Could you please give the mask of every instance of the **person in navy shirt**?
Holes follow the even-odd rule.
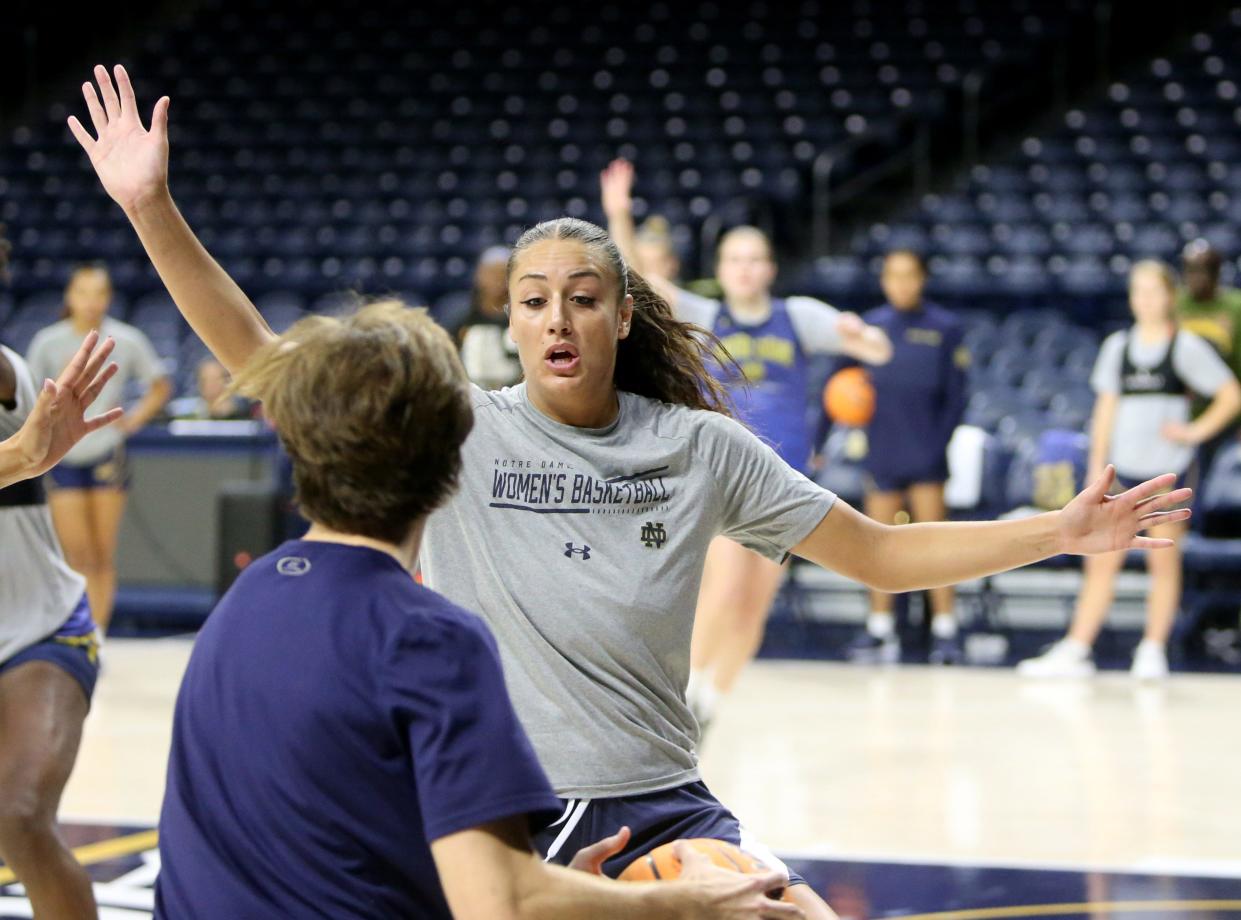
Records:
[[[308,533],[251,564],[219,603],[197,639],[177,700],[160,834],[161,871],[155,888],[157,918],[579,917],[594,909],[615,917],[798,917],[798,909],[763,897],[782,880],[774,872],[755,878],[720,872],[685,854],[694,882],[633,886],[543,864],[531,850],[530,833],[552,823],[563,810],[511,706],[495,641],[481,619],[413,581],[424,519],[454,490],[461,466],[460,447],[474,425],[467,380],[447,334],[425,314],[388,301],[370,305],[347,319],[310,318],[260,351],[237,378],[242,392],[261,400],[291,458],[300,507],[313,523]],[[595,870],[629,841],[625,830],[580,853],[576,866]]]
[[[894,348],[891,361],[868,370],[876,394],[875,414],[866,429],[868,451],[864,464],[868,477],[865,512],[875,520],[891,524],[906,512],[914,521],[940,521],[946,518],[944,486],[948,476],[947,447],[966,407],[969,354],[963,343],[964,326],[954,313],[922,299],[927,273],[922,257],[909,250],[894,250],[885,257],[880,281],[888,303],[864,314],[863,321],[885,331]],[[893,595],[872,591],[872,608],[863,634],[850,647],[851,656],[860,660],[896,661],[900,653],[893,613]],[[952,586],[932,589],[932,663],[955,663],[961,659]]]

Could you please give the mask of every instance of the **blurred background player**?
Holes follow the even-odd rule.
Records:
[[[1182,328],[1200,335],[1217,349],[1237,378],[1241,379],[1241,291],[1221,283],[1220,274],[1223,261],[1221,254],[1205,240],[1199,239],[1188,243],[1182,252],[1183,284],[1177,297],[1177,313]],[[1236,418],[1199,447],[1199,469],[1205,474],[1219,450],[1238,437],[1238,424]],[[1195,400],[1193,410],[1196,415],[1206,408],[1200,397]]]
[[[91,331],[54,384],[37,385],[19,354],[0,344],[0,857],[24,885],[36,916],[80,920],[97,917],[89,878],[66,846],[55,825],[60,798],[75,761],[98,670],[98,645],[82,577],[67,566],[52,525],[41,482],[36,478],[86,434],[118,419],[119,408],[87,421],[83,414],[116,370],[115,364],[102,369],[115,344]],[[4,463],[6,449],[16,449],[17,464]]]
[[[216,359],[208,357],[201,360],[195,370],[196,394],[171,400],[166,406],[165,415],[174,419],[213,420],[233,420],[250,418],[253,408],[249,401],[230,390],[230,376],[225,368]]]
[[[117,342],[113,357],[120,370],[100,395],[100,407],[105,411],[125,403],[127,385],[137,384],[142,395],[120,423],[89,434],[51,472],[50,505],[58,533],[70,566],[85,576],[92,611],[102,634],[110,622],[116,587],[115,552],[129,481],[124,440],[159,415],[172,392],[172,384],[146,334],[107,315],[112,295],[111,279],[103,266],[81,266],[73,272],[65,292],[65,318],[37,333],[26,356],[36,380],[54,376],[69,360],[85,335],[93,329]]]
[[[521,369],[516,353],[516,347],[508,333],[508,321],[505,309],[508,300],[506,276],[510,250],[502,245],[484,250],[476,266],[470,302],[470,311],[458,332],[461,357],[470,380],[486,389],[498,389],[515,384],[521,379]]]
[[[883,332],[816,299],[804,297],[774,298],[771,292],[777,269],[770,240],[756,227],[737,227],[722,235],[717,252],[716,277],[724,296],[722,302],[688,292],[655,272],[649,275],[652,287],[669,302],[679,319],[698,325],[717,336],[742,373],[720,361],[717,372],[735,406],[737,417],[759,435],[793,469],[806,472],[814,452],[814,426],[808,413],[810,384],[807,354],[844,354],[870,364],[888,360],[892,348]],[[761,645],[766,619],[783,578],[786,565],[767,559],[722,536],[712,543],[706,559],[696,615],[688,699],[700,723],[709,721],[718,703]],[[633,165],[617,159],[601,175],[602,200],[610,231],[625,257],[646,276],[645,255],[659,255],[640,248],[632,217]],[[656,268],[666,271],[670,264],[661,261]]]
[[[942,521],[947,517],[943,488],[948,477],[947,446],[962,418],[967,400],[968,351],[963,345],[964,326],[953,313],[922,298],[928,272],[920,255],[908,250],[893,250],[883,260],[881,283],[887,303],[863,315],[864,322],[884,331],[893,345],[891,361],[871,368],[869,375],[875,394],[875,411],[866,429],[868,448],[864,464],[868,476],[864,510],[871,518],[885,523]],[[901,657],[892,595],[873,591],[865,630],[848,648],[855,660],[893,662]],[[953,586],[944,586],[931,592],[931,663],[948,664],[962,660]]]
[[[1206,240],[1196,239],[1186,245],[1182,253],[1183,286],[1177,292],[1176,311],[1182,329],[1195,333],[1212,344],[1230,365],[1235,375],[1241,376],[1241,291],[1222,284],[1220,276],[1223,259],[1219,252]]]
[[[1091,439],[1087,478],[1090,482],[1109,462],[1117,467],[1117,490],[1144,479],[1152,469],[1178,472],[1182,484],[1196,479],[1195,448],[1227,426],[1241,410],[1241,386],[1214,348],[1198,335],[1178,327],[1175,315],[1176,278],[1169,266],[1150,259],[1136,263],[1130,274],[1130,305],[1136,323],[1131,327],[1113,334],[1103,343],[1090,381],[1097,395],[1090,428]],[[1125,562],[1124,551],[1090,557],[1084,563],[1085,576],[1068,635],[1038,657],[1019,663],[1019,673],[1034,677],[1078,677],[1095,673],[1090,651],[1113,601],[1115,577]],[[1153,527],[1152,534],[1173,541],[1173,546],[1147,554],[1146,563],[1150,576],[1145,633],[1134,655],[1131,672],[1138,679],[1160,679],[1168,673],[1166,646],[1180,602],[1182,579],[1180,543],[1188,527],[1183,521]],[[1192,393],[1211,398],[1210,406],[1194,421],[1189,422]]]

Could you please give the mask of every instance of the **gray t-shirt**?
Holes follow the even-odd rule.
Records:
[[[1119,397],[1108,456],[1120,476],[1131,479],[1145,479],[1168,472],[1183,473],[1190,467],[1195,456],[1195,447],[1173,443],[1162,437],[1161,430],[1167,422],[1184,423],[1190,419],[1191,398],[1187,395],[1151,394],[1128,394]],[[1169,341],[1141,342],[1135,332],[1123,330],[1112,334],[1103,343],[1091,376],[1091,385],[1096,393],[1121,394],[1123,357],[1126,340],[1129,344],[1129,359],[1138,370],[1155,370],[1167,355]],[[1184,384],[1201,395],[1212,398],[1233,377],[1232,372],[1213,348],[1200,336],[1182,329],[1176,336],[1172,359],[1173,370]]]
[[[842,342],[837,323],[842,311],[822,301],[806,296],[793,296],[784,299],[790,322],[803,350],[811,354],[836,354],[840,352]],[[724,306],[722,302],[682,289],[677,294],[675,309],[677,318],[713,331],[718,317]]]
[[[118,365],[118,372],[105,386],[93,407],[95,414],[123,405],[126,384],[132,380],[138,381],[145,389],[166,374],[162,364],[147,336],[137,328],[106,316],[99,330],[101,338],[111,335],[117,343],[110,359]],[[71,359],[82,341],[83,335],[75,331],[68,320],[62,320],[38,332],[29,346],[27,358],[31,371],[40,382],[46,378],[55,379]],[[72,466],[90,466],[105,459],[123,440],[123,435],[117,425],[109,425],[86,436],[66,454],[63,463]]]
[[[27,481],[0,491],[0,662],[51,635],[67,620],[84,593],[85,581],[65,563],[40,484]],[[15,406],[12,410],[0,403],[0,442],[11,436],[19,429],[33,407],[37,391],[27,366],[16,352],[0,345],[0,351],[13,367],[17,381]]]
[[[525,384],[499,391],[474,390],[475,427],[464,447],[460,491],[429,519],[420,555],[425,583],[455,603],[481,614],[497,637],[514,705],[558,794],[568,797],[614,797],[667,789],[697,779],[697,726],[684,700],[695,606],[707,547],[721,533],[770,558],[780,560],[821,522],[836,498],[789,467],[742,425],[720,414],[688,409],[621,392],[618,420],[604,429],[577,429],[549,419],[529,404]]]

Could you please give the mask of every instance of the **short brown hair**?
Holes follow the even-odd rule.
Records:
[[[421,309],[411,309],[399,301],[387,300],[365,305],[352,314],[337,318],[318,316],[302,319],[279,338],[260,349],[236,378],[235,390],[261,401],[291,459],[298,506],[308,518],[338,531],[398,543],[405,539],[414,523],[436,509],[456,488],[461,466],[460,449],[474,423],[466,375],[448,334]]]

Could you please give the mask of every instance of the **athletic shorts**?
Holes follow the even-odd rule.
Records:
[[[119,445],[114,451],[97,463],[82,466],[60,463],[49,472],[56,487],[64,489],[92,489],[111,488],[128,489],[130,482],[130,470],[124,447]]]
[[[564,809],[560,819],[535,835],[535,846],[548,862],[567,865],[579,850],[615,833],[623,826],[629,826],[633,835],[625,851],[603,863],[603,872],[614,879],[632,862],[660,846],[680,839],[709,838],[729,842],[788,878],[790,885],[805,884],[805,880],[794,873],[766,847],[749,834],[734,815],[712,795],[703,782],[698,781],[671,789],[641,795],[611,798],[562,800]]]
[[[946,482],[949,474],[946,458],[920,468],[908,471],[894,472],[867,472],[869,490],[883,492],[903,492],[913,485],[932,483],[941,484]]]
[[[99,671],[99,640],[97,630],[84,595],[64,625],[53,635],[24,649],[0,664],[0,674],[27,662],[44,661],[54,665],[69,675],[81,686],[89,706],[92,699]]]

